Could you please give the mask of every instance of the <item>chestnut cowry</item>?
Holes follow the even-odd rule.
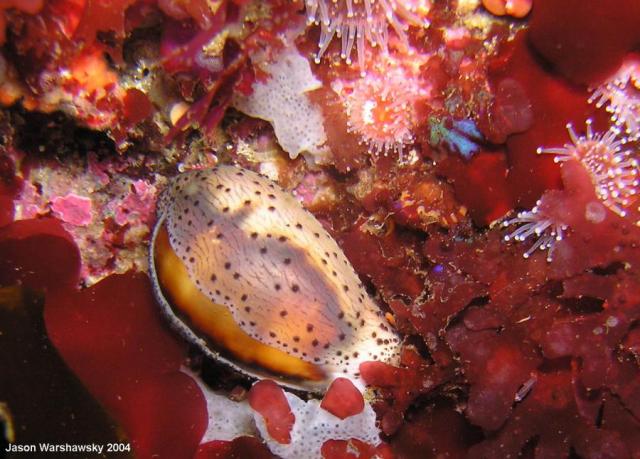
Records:
[[[397,360],[400,341],[381,311],[368,295],[353,268],[336,242],[315,218],[290,194],[271,181],[254,172],[229,165],[223,165],[207,170],[188,171],[174,178],[159,200],[157,223],[153,232],[150,254],[150,271],[155,293],[163,311],[181,334],[209,356],[226,363],[252,377],[275,379],[287,386],[321,393],[336,376],[347,376],[356,381],[360,379],[359,366],[361,362],[375,360],[393,363]]]

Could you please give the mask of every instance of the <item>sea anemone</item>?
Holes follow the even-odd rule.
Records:
[[[552,261],[553,252],[557,241],[561,241],[568,227],[564,224],[556,222],[551,218],[545,215],[540,209],[540,200],[530,211],[525,211],[518,213],[516,217],[503,222],[503,226],[521,225],[516,229],[503,237],[505,241],[513,240],[519,242],[523,242],[532,236],[537,238],[534,243],[523,255],[524,258],[528,258],[537,250],[547,250],[547,261]]]
[[[358,134],[374,155],[387,155],[392,151],[401,156],[405,147],[414,142],[414,131],[419,121],[418,103],[429,95],[428,86],[410,70],[399,64],[388,61],[367,71],[364,77],[351,81],[334,81],[333,89],[341,98],[347,115],[348,131]]]
[[[386,51],[388,39],[388,29],[390,25],[404,44],[408,44],[406,33],[409,25],[426,27],[430,24],[426,17],[431,3],[427,0],[305,0],[307,10],[308,22],[312,24],[318,24],[322,27],[319,42],[319,49],[315,60],[318,64],[335,35],[341,39],[341,57],[351,64],[351,52],[355,43],[357,47],[359,68],[364,70],[365,50],[365,42],[369,42],[372,47],[379,47]]]
[[[537,148],[537,154],[554,154],[554,162],[562,162],[574,159],[580,162],[590,175],[593,184],[597,195],[604,205],[621,217],[625,217],[627,213],[626,209],[633,204],[639,191],[638,168],[638,160],[632,157],[631,150],[623,150],[623,146],[628,140],[620,137],[620,129],[614,126],[604,133],[593,133],[591,120],[586,120],[586,136],[578,136],[570,123],[566,125],[571,141],[562,147],[556,148]]]
[[[612,122],[626,133],[630,140],[640,140],[640,59],[635,57],[625,61],[618,71],[602,85],[595,89],[588,102],[593,103],[599,108],[606,105],[606,109],[611,115]]]

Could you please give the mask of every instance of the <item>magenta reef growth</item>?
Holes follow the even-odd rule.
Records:
[[[35,0],[0,4],[0,426],[1,447],[49,442],[116,444],[135,458],[484,458],[640,458],[640,87],[640,3],[636,0],[467,0],[463,1],[395,0]]]

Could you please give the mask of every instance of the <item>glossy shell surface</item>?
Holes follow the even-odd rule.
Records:
[[[168,186],[159,203],[157,224],[152,238],[151,275],[158,300],[173,324],[183,335],[209,355],[225,362],[251,376],[275,378],[292,387],[320,391],[336,376],[347,376],[358,381],[360,362],[375,360],[395,363],[400,341],[378,307],[368,295],[353,268],[336,242],[313,215],[304,209],[294,197],[269,180],[251,171],[232,166],[219,166],[213,169],[187,172],[176,177]],[[205,326],[198,326],[188,310],[166,297],[167,288],[158,276],[160,237],[165,237],[176,259],[184,266],[188,280],[179,280],[180,285],[190,281],[197,291],[196,295],[210,302],[204,309],[221,306],[228,312],[248,343],[238,352],[210,338]],[[284,375],[271,363],[279,355],[292,357],[317,370],[305,373]],[[242,355],[252,341],[277,352],[263,356],[246,357]],[[207,319],[214,322],[226,312],[215,312]]]

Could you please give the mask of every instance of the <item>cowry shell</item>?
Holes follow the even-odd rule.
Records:
[[[360,362],[375,360],[395,363],[401,341],[386,321],[382,312],[368,295],[353,268],[336,242],[315,218],[291,195],[269,180],[251,171],[228,165],[222,165],[212,169],[186,172],[174,178],[163,193],[158,206],[158,218],[151,241],[150,272],[156,296],[164,312],[179,331],[207,355],[230,365],[249,376],[275,378],[288,387],[322,392],[334,377],[346,376],[358,382]],[[161,268],[162,238],[185,274],[176,284],[179,291],[184,283],[192,283],[191,287],[204,305],[197,310],[210,316],[205,325],[197,326],[189,307],[177,304],[166,293],[175,268]],[[242,346],[236,338],[229,338],[227,347],[211,339],[204,329],[226,323],[226,314],[244,336]],[[276,371],[272,367],[288,367],[288,363],[276,362],[284,357],[294,359],[313,369],[314,376]],[[275,352],[262,356],[242,357],[253,342]]]

